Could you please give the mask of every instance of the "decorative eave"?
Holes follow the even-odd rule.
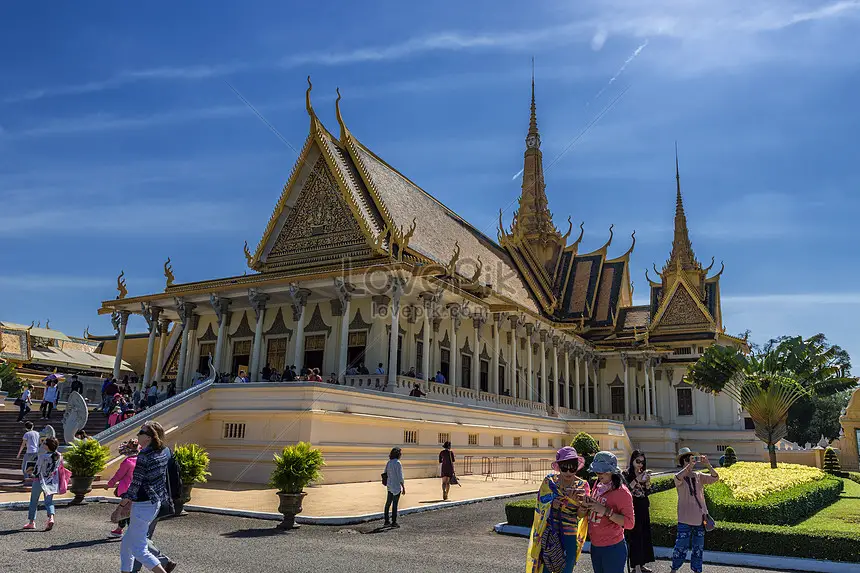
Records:
[[[613,263],[624,262],[626,266],[629,261],[631,255],[635,247],[636,242],[635,233],[635,229],[631,235],[632,243],[629,249],[622,255],[614,259],[608,259],[604,262],[609,263]],[[610,235],[610,242],[612,240]],[[608,242],[606,246],[608,248]]]
[[[675,281],[667,293],[663,293],[663,299],[649,326],[649,332],[653,332],[659,330],[660,322],[675,294],[679,288],[684,288],[707,320],[710,331],[716,331],[716,324],[714,318],[701,301],[696,291],[688,282],[683,271],[679,267],[676,273]],[[701,331],[701,327],[696,327],[695,331]]]

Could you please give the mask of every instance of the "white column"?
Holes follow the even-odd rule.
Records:
[[[576,347],[574,354],[575,354],[575,399],[576,409],[579,411],[588,411],[587,402],[585,408],[582,408],[580,392],[580,369],[582,350]],[[586,387],[587,389],[587,382]]]
[[[659,401],[660,396],[657,383],[654,372],[654,359],[650,361],[650,377],[653,382],[654,394],[653,407],[652,405],[651,415],[656,417],[658,414],[657,404]]]
[[[290,294],[293,300],[293,317],[296,323],[296,329],[294,349],[294,358],[293,363],[296,367],[296,372],[300,373],[303,366],[304,350],[304,326],[305,328],[304,312],[310,292],[308,289],[300,288],[294,283],[290,285]]]
[[[400,301],[405,284],[405,280],[398,277],[392,277],[390,285],[391,291],[391,301],[390,305],[391,319],[391,327],[389,349],[388,374],[387,385],[391,387],[392,391],[396,388],[396,380],[398,372],[398,366],[397,361],[399,342],[399,335]]]
[[[355,288],[344,280],[336,277],[334,280],[336,290],[341,306],[341,316],[339,328],[339,339],[337,376],[340,381],[344,383],[348,363],[348,348],[349,326],[351,313],[350,310],[352,294]]]
[[[623,365],[624,381],[624,418],[625,420],[629,419],[630,414],[629,403],[630,401],[628,380],[629,376],[629,357],[623,353],[621,356],[621,361]]]
[[[423,335],[422,372],[425,380],[434,380],[435,372],[430,373],[431,341],[431,316],[433,308],[433,293],[422,293],[421,296],[423,300]]]
[[[510,334],[511,338],[509,357],[509,367],[511,384],[510,384],[512,396],[522,399],[524,395],[517,366],[518,334],[519,317],[515,316],[509,317],[511,325],[511,330]]]
[[[480,391],[480,349],[481,343],[480,338],[480,329],[486,321],[485,317],[476,314],[472,319],[473,320],[474,334],[474,348],[472,358],[471,381],[472,390]],[[488,391],[490,382],[488,375]]]
[[[189,319],[187,354],[185,366],[185,374],[183,380],[183,385],[177,385],[177,390],[183,390],[189,386],[192,379],[192,374],[191,370],[193,366],[193,359],[196,337],[196,333],[199,323],[200,315],[192,314]]]
[[[222,366],[227,339],[227,331],[229,324],[229,308],[231,304],[231,300],[211,293],[210,298],[210,303],[215,311],[218,324],[218,329],[215,353],[213,360],[213,364],[217,374],[222,371]]]
[[[594,403],[595,401],[594,409],[596,414],[600,414],[601,410],[601,392],[602,390],[600,382],[599,370],[599,358],[595,357],[592,362],[592,366],[594,374],[593,378],[594,386]]]
[[[546,345],[547,331],[542,330],[539,337],[540,341],[539,351],[540,351],[541,376],[540,385],[540,396],[543,404],[549,404],[548,380],[548,376],[546,360]]]
[[[645,417],[646,421],[649,421],[651,416],[651,393],[650,384],[649,367],[650,359],[646,359],[643,368],[645,376]]]
[[[503,314],[498,314],[493,317],[491,326],[493,338],[493,354],[490,365],[491,372],[489,378],[489,388],[490,392],[497,395],[501,394],[499,379],[499,365],[501,328],[503,318]]]
[[[669,394],[669,403],[670,411],[668,420],[664,420],[664,422],[671,422],[673,423],[677,421],[678,410],[677,397],[677,392],[673,384],[673,372],[669,367],[663,371],[665,372]]]
[[[163,368],[165,339],[166,339],[171,321],[167,319],[161,319],[159,322],[159,343],[154,378],[155,383],[161,383]]]
[[[537,394],[534,382],[533,355],[534,353],[533,345],[534,325],[528,324],[526,325],[527,343],[527,379],[526,379],[528,398],[531,401],[537,401]]]
[[[263,341],[263,330],[265,321],[266,305],[270,297],[266,294],[255,289],[249,289],[249,299],[255,313],[256,322],[253,343],[249,377],[251,381],[259,381],[262,368],[261,363],[265,360],[264,356]]]
[[[113,374],[113,378],[119,380],[122,363],[122,356],[127,324],[130,313],[131,312],[123,310],[116,313],[112,316],[112,320],[114,327],[117,332],[117,340],[116,353]]]
[[[449,366],[449,382],[453,388],[459,386],[458,382],[459,376],[458,366],[459,360],[459,349],[457,339],[457,331],[460,324],[461,318],[459,313],[460,309],[458,304],[452,303],[446,306],[449,311],[451,320],[450,325],[451,332],[449,337],[451,344]]]
[[[565,407],[572,410],[572,404],[570,398],[570,353],[571,343],[567,341],[564,346],[565,356],[564,360],[565,364],[564,371],[564,399]]]
[[[148,385],[152,379],[152,364],[154,359],[155,349],[155,340],[159,330],[158,323],[158,319],[161,312],[161,308],[150,305],[143,308],[143,315],[147,322],[149,333],[145,362],[144,375],[144,384]]]
[[[552,339],[553,379],[553,385],[552,392],[554,407],[556,410],[561,406],[559,392],[560,378],[558,368],[558,351],[559,337],[555,335]]]
[[[191,328],[191,322],[194,312],[195,304],[177,298],[176,303],[178,310],[179,316],[183,329],[177,373],[176,384],[177,388],[182,388],[185,380],[185,376],[189,346],[189,335]]]
[[[712,427],[714,427],[718,424],[716,422],[715,399],[715,395],[712,393],[708,393],[709,418],[709,422]]]

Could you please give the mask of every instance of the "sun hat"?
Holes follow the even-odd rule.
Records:
[[[120,444],[119,449],[119,453],[122,455],[136,455],[139,451],[139,445],[137,439],[131,439]]]
[[[692,455],[699,455],[699,452],[694,451],[687,447],[682,447],[678,452],[676,457],[676,461],[680,464],[680,459],[684,456],[689,454]]]
[[[592,462],[589,467],[589,472],[596,473],[607,473],[619,474],[621,471],[618,465],[617,457],[612,452],[606,451],[599,451],[594,457]]]
[[[578,462],[577,472],[581,470],[584,465],[584,458],[578,454],[574,447],[566,446],[559,449],[556,454],[556,460],[552,464],[552,468],[556,471],[560,471],[559,466],[561,462],[569,461],[573,460]]]

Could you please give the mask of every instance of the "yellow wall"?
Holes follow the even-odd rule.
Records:
[[[147,336],[139,335],[127,335],[124,342],[122,359],[130,365],[135,373],[142,380],[145,367],[148,340]],[[115,338],[103,341],[99,353],[105,355],[116,357],[116,352],[117,342]]]

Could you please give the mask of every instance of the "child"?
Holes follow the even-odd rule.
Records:
[[[56,452],[60,442],[54,437],[48,437],[45,441],[37,460],[34,468],[29,470],[34,478],[31,491],[28,514],[28,522],[22,529],[27,530],[35,530],[35,520],[40,496],[44,493],[44,503],[47,514],[47,519],[45,531],[50,531],[53,527],[55,510],[52,497],[59,491],[59,469],[62,462],[62,455]]]
[[[122,443],[119,447],[119,454],[126,456],[114,476],[110,478],[105,486],[106,489],[116,486],[115,495],[119,497],[127,491],[131,483],[136,464],[139,447],[138,443],[136,439],[132,439]],[[129,520],[125,519],[120,521],[115,529],[110,532],[109,536],[115,538],[122,537],[124,527],[128,525]]]

